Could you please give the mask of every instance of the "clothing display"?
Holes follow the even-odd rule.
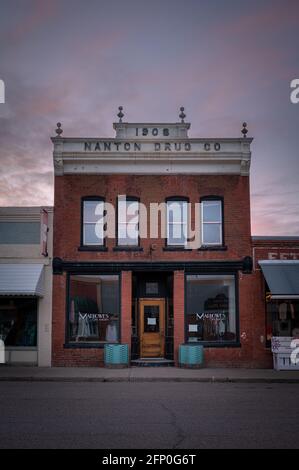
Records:
[[[294,306],[291,302],[289,305],[290,305],[290,311],[292,320],[296,319],[295,318],[295,311]]]
[[[77,336],[80,337],[87,337],[91,336],[91,331],[89,321],[87,317],[82,317],[84,316],[79,315],[78,323]]]
[[[106,331],[106,341],[109,342],[117,342],[118,340],[117,325],[115,321],[113,321],[107,326]]]
[[[225,334],[228,330],[228,322],[226,314],[223,311],[223,314],[218,316],[217,315],[213,316],[209,316],[209,314],[204,318],[203,323],[203,340],[209,340],[217,338],[217,339],[221,339]]]
[[[279,304],[279,320],[281,320],[282,321],[287,319],[287,308],[288,306],[286,302],[282,302],[284,303]]]

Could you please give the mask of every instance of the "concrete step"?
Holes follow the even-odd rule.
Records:
[[[131,361],[131,366],[140,367],[161,367],[174,366],[174,361],[163,358],[139,358],[139,359]]]

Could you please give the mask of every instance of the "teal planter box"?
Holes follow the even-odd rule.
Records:
[[[128,367],[129,363],[129,348],[127,344],[105,344],[104,349],[104,363],[105,367]]]
[[[198,368],[203,367],[204,361],[204,349],[202,345],[180,345],[179,348],[179,365],[182,367]]]

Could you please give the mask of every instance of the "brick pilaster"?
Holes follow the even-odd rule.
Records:
[[[122,271],[121,276],[121,344],[129,344],[129,349],[131,346],[131,333],[132,327],[131,329],[132,309],[132,271]]]
[[[173,297],[174,319],[174,359],[177,366],[178,363],[178,350],[180,344],[184,343],[184,271],[174,271],[173,293]]]

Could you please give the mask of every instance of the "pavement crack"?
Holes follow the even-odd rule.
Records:
[[[178,449],[180,445],[185,439],[187,437],[181,426],[179,425],[177,417],[175,412],[168,406],[164,403],[161,403],[161,407],[170,415],[171,420],[171,424],[175,430],[176,436],[175,441],[172,447],[172,449]]]

